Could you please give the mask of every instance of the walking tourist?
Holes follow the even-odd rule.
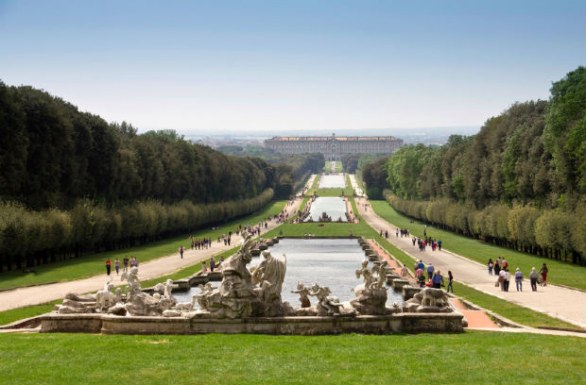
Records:
[[[183,259],[184,249],[183,245],[182,244],[179,248],[179,252],[181,259]]]
[[[542,286],[546,286],[547,281],[548,269],[545,262],[544,264],[543,262],[542,268],[540,270],[541,277],[542,279],[542,283],[541,281]]]
[[[522,272],[521,272],[519,267],[516,268],[515,276],[516,290],[522,292],[522,285],[523,279],[524,277]]]
[[[111,262],[110,258],[107,258],[105,265],[106,267],[106,272],[108,276],[110,276],[111,270]]]
[[[424,273],[422,268],[418,267],[417,266],[416,273],[416,278],[418,283],[420,287],[424,287],[425,285],[425,278]]]
[[[428,279],[432,279],[433,274],[435,269],[432,263],[430,262],[427,267],[427,273]]]
[[[453,294],[453,275],[451,271],[448,271],[448,279],[447,292],[452,292]]]
[[[490,259],[489,257],[488,265],[487,263],[488,269],[488,271],[489,275],[493,275],[493,272],[494,264],[491,257]]]
[[[530,275],[529,275],[531,287],[532,291],[537,291],[537,284],[539,275],[538,274],[535,267],[532,267],[532,269]]]
[[[499,259],[496,260],[494,264],[494,273],[495,275],[499,276],[501,269],[500,260],[500,256]]]
[[[503,283],[504,287],[504,291],[507,292],[509,291],[510,279],[510,274],[507,269],[504,269],[504,281]]]
[[[129,264],[129,260],[127,256],[124,256],[123,261],[123,271],[126,272],[127,272]]]
[[[117,275],[119,274],[120,264],[120,262],[118,257],[116,257],[115,260],[115,270]]]
[[[505,270],[503,269],[504,270],[500,270],[498,274],[498,280],[500,287],[501,291],[505,291],[504,279],[505,275]]]
[[[444,284],[443,276],[442,276],[440,271],[439,270],[433,274],[433,276],[431,279],[432,283],[432,287],[437,289],[441,289],[441,288]]]

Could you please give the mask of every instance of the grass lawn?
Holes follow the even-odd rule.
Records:
[[[86,255],[78,259],[73,259],[52,264],[37,266],[35,273],[23,273],[19,271],[5,272],[0,275],[0,290],[6,290],[25,286],[68,281],[80,279],[104,273],[104,261],[109,256],[113,262],[115,255],[122,259],[125,255],[129,256],[134,255],[142,263],[154,259],[176,253],[180,245],[188,246],[190,240],[187,233],[185,236],[167,239],[133,248]],[[287,202],[277,201],[272,203],[264,209],[252,215],[240,218],[229,222],[215,230],[203,229],[193,233],[196,238],[211,237],[213,241],[222,234],[234,229],[239,225],[255,224],[273,215],[279,214]]]
[[[47,313],[51,312],[56,304],[61,304],[63,301],[63,299],[59,299],[48,303],[37,305],[23,307],[1,312],[0,313],[0,325],[6,325],[16,321],[38,316]]]
[[[548,282],[586,290],[586,268],[554,260],[543,258],[490,244],[436,228],[427,226],[427,235],[442,240],[443,247],[455,253],[484,264],[491,258],[495,260],[499,255],[505,257],[513,269],[519,266],[527,278],[533,266],[538,270],[545,261],[549,269]],[[370,201],[372,207],[378,215],[400,228],[407,228],[412,234],[423,237],[424,223],[405,217],[398,213],[385,201]]]
[[[350,335],[308,337],[296,336],[234,335],[170,336],[145,336],[62,334],[0,335],[0,384],[7,384],[161,384],[356,384],[529,384],[583,384],[586,373],[586,339],[537,335],[469,332],[464,334],[420,335]]]
[[[317,196],[320,197],[341,197],[344,195],[348,196],[352,194],[346,194],[348,193],[347,188],[322,188],[318,190],[317,191]],[[351,188],[350,191],[351,193]]]

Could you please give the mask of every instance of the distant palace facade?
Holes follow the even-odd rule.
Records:
[[[389,154],[393,153],[403,145],[403,140],[390,136],[336,136],[334,134],[331,136],[302,136],[275,137],[265,140],[265,147],[269,148],[279,153],[292,154],[315,153],[322,153],[326,160],[340,160],[342,155],[347,154]]]

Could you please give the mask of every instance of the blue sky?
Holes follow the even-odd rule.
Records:
[[[171,128],[183,133],[219,133],[227,131],[316,130],[481,126],[489,117],[499,114],[516,101],[548,98],[551,84],[586,62],[586,1],[553,0],[501,1],[423,0],[407,1],[251,1],[54,1],[0,0],[0,79],[8,85],[31,85],[45,90],[109,121],[128,121],[141,130]]]

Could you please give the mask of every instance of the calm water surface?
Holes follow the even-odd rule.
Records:
[[[319,188],[345,188],[345,179],[343,174],[334,174],[330,175],[322,175],[320,179],[319,186]]]
[[[364,253],[356,239],[289,239],[285,238],[273,246],[269,250],[274,257],[279,257],[285,254],[287,258],[287,270],[282,292],[282,301],[288,301],[295,307],[299,307],[299,296],[290,292],[297,288],[297,282],[303,282],[306,286],[310,286],[314,283],[329,287],[333,295],[338,297],[342,301],[347,301],[354,298],[352,290],[356,286],[362,283],[363,279],[356,279],[355,270],[359,268],[365,257]],[[179,302],[190,302],[192,295],[198,293],[199,289],[193,288],[187,293],[173,293]],[[393,302],[403,303],[401,295],[389,288],[387,306],[391,306]],[[252,259],[249,268],[260,263],[262,257]],[[313,305],[316,301],[314,297],[310,297]],[[214,282],[213,286],[218,286],[220,282]]]
[[[309,215],[306,221],[310,218],[314,221],[318,221],[324,211],[332,218],[335,223],[340,217],[343,222],[347,222],[346,211],[346,205],[343,198],[337,197],[319,197],[312,203]]]

